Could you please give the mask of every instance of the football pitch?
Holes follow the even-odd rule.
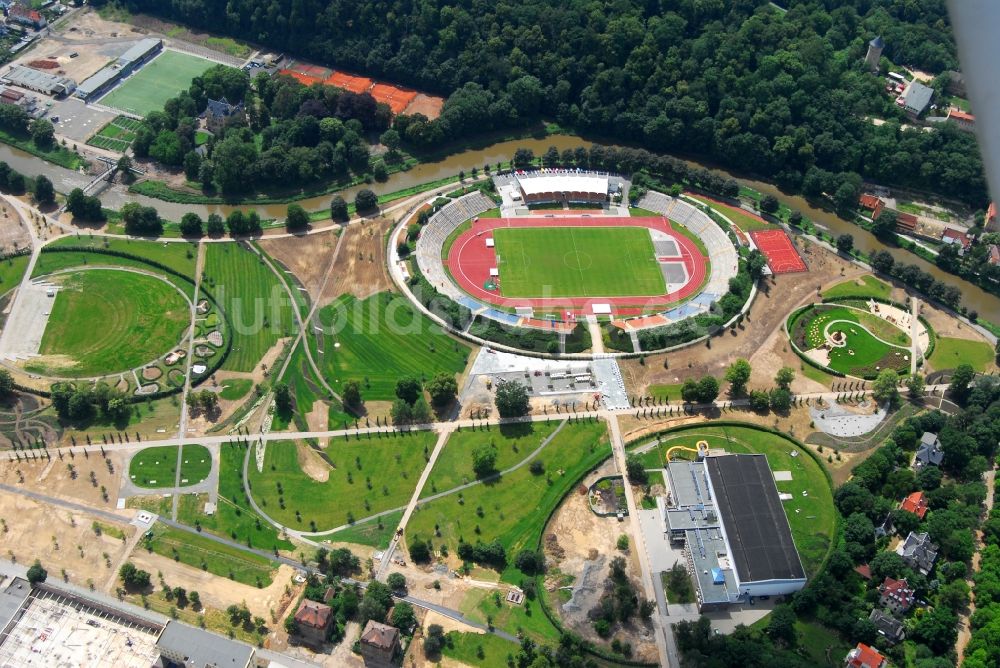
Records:
[[[188,89],[192,80],[217,63],[200,57],[169,50],[165,50],[102,98],[100,102],[110,107],[127,111],[144,116],[155,110],[162,110],[164,103],[169,99]]]
[[[656,259],[649,229],[637,227],[545,227],[541,228],[498,228],[493,231],[500,275],[500,287],[503,297],[599,297],[656,296],[666,293],[664,278]]]

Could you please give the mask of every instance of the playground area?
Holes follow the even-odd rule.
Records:
[[[758,248],[765,256],[769,267],[774,274],[794,273],[808,271],[806,264],[799,254],[787,233],[782,230],[755,230],[750,232],[751,237]]]
[[[556,307],[579,308],[598,301],[616,307],[624,306],[650,308],[683,300],[694,295],[701,287],[708,275],[708,260],[692,239],[673,228],[672,223],[663,217],[586,216],[575,214],[564,216],[505,218],[478,218],[454,240],[445,262],[451,275],[462,289],[474,297],[502,307]]]

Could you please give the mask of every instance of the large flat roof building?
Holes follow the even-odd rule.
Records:
[[[76,82],[71,78],[49,74],[45,72],[24,66],[15,65],[0,77],[0,82],[24,88],[49,95],[62,96],[72,93],[76,87]]]
[[[609,187],[609,175],[571,170],[541,170],[533,172],[517,173],[517,182],[525,203],[565,202],[602,203],[607,200]]]
[[[689,568],[696,578],[700,608],[723,606],[753,597],[790,594],[803,588],[806,578],[772,473],[764,455],[708,455],[697,462],[677,461],[667,463],[667,475],[671,504],[662,508],[671,541],[685,543]]]
[[[156,641],[156,648],[160,651],[161,657],[178,666],[189,668],[246,668],[251,665],[255,652],[254,647],[228,639],[195,627],[184,625],[174,621],[169,621]]]

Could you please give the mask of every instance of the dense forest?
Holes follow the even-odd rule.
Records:
[[[522,126],[543,116],[577,130],[661,151],[698,154],[734,168],[766,175],[797,190],[811,170],[856,173],[873,180],[942,192],[981,207],[987,197],[975,138],[948,128],[928,133],[906,127],[901,113],[882,92],[882,79],[863,71],[862,62],[868,40],[879,34],[887,41],[886,58],[937,74],[958,66],[944,0],[786,0],[787,12],[764,0],[621,0],[611,3],[582,0],[470,0],[460,3],[424,0],[123,0],[128,10],[151,13],[213,32],[222,32],[292,54],[450,96],[440,119],[402,120],[403,139],[417,146],[430,146],[490,130]],[[890,121],[878,127],[870,123],[873,116]]]

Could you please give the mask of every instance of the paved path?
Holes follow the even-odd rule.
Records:
[[[440,431],[435,445],[417,483],[410,501],[406,507],[397,529],[392,538],[389,545],[384,551],[375,578],[381,580],[387,577],[393,555],[405,531],[408,522],[417,505],[424,486],[434,466],[441,451],[453,432],[453,427],[446,427]]]
[[[630,527],[641,571],[641,580],[645,598],[651,601],[657,601],[657,594],[654,586],[646,544],[640,524],[639,511],[631,485],[626,481],[624,487],[629,517]],[[680,663],[672,633],[665,633],[660,616],[654,616],[653,621],[655,639],[661,666],[679,667]],[[625,445],[616,415],[609,415],[607,419],[610,435],[613,456],[619,473],[627,479]]]
[[[920,301],[915,295],[911,301],[911,330],[910,334],[911,338],[910,371],[911,376],[915,376],[917,372],[917,354],[924,355],[919,349],[919,340],[918,336]]]

